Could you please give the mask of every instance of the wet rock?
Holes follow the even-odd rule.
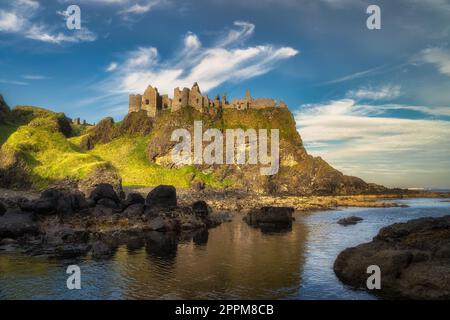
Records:
[[[263,207],[259,209],[253,209],[244,217],[244,221],[246,221],[249,225],[257,227],[275,227],[273,228],[281,227],[285,228],[291,226],[293,219],[292,215],[295,210],[291,207],[269,207]]]
[[[34,234],[38,233],[38,227],[37,223],[33,219],[32,213],[25,213],[18,210],[8,210],[4,215],[0,217],[0,238],[10,238],[15,239],[22,236],[26,234]]]
[[[139,193],[129,193],[126,198],[125,202],[124,202],[126,206],[128,206],[136,204],[145,204],[145,200],[143,196]]]
[[[77,190],[65,189],[59,189],[52,188],[43,191],[39,199],[29,201],[25,199],[18,203],[21,210],[34,212],[39,215],[50,215],[54,214],[63,215],[68,215],[85,210],[89,206],[83,194]]]
[[[124,215],[127,216],[131,217],[132,216],[139,216],[143,214],[144,212],[144,204],[141,204],[137,203],[139,204],[133,204],[127,207],[123,212]]]
[[[103,183],[101,183],[96,186],[92,191],[89,196],[89,198],[96,202],[97,202],[102,199],[109,199],[115,202],[116,204],[120,202],[119,198],[112,185]]]
[[[205,218],[209,216],[210,210],[210,209],[206,202],[201,200],[193,203],[192,208],[194,212],[195,215],[201,218]]]
[[[103,206],[107,208],[115,209],[119,209],[120,208],[118,204],[114,201],[111,199],[107,198],[103,198],[99,200],[98,199],[97,205],[99,205]]]
[[[367,267],[371,265],[378,265],[381,270],[381,289],[370,291],[376,294],[388,297],[416,299],[450,299],[450,216],[440,218],[425,218],[413,220],[403,223],[398,223],[381,229],[372,242],[362,244],[352,248],[348,248],[339,254],[334,264],[334,270],[338,278],[344,283],[356,288],[366,289]]]
[[[94,217],[109,216],[113,215],[114,211],[112,208],[106,207],[102,205],[96,205],[95,207],[91,209],[91,212]]]
[[[17,240],[9,238],[5,238],[0,241],[0,246],[10,245],[12,244],[16,244],[17,242]]]
[[[107,242],[103,241],[97,241],[92,244],[91,249],[91,253],[94,258],[105,258],[109,257],[114,254],[115,249],[112,245]]]
[[[176,191],[175,187],[166,185],[160,185],[152,190],[148,195],[146,199],[146,205],[150,207],[159,208],[173,208],[177,207],[177,200]]]
[[[364,219],[356,216],[351,216],[349,217],[343,218],[338,220],[337,223],[344,226],[350,225],[354,225],[358,223]]]
[[[0,203],[0,216],[3,216],[6,212],[6,207],[1,201]]]
[[[148,226],[150,230],[157,231],[167,231],[167,225],[166,221],[163,217],[159,216],[149,221]]]

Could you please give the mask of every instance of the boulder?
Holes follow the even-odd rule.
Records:
[[[114,209],[118,209],[120,208],[118,204],[113,200],[108,198],[101,198],[101,199],[97,201],[97,205],[100,205],[109,208]]]
[[[89,196],[96,187],[101,184],[108,184],[112,186],[117,196],[123,194],[122,184],[122,180],[115,168],[109,165],[104,165],[94,170],[84,179],[78,183],[78,189],[82,192],[89,198]]]
[[[123,212],[124,215],[127,216],[131,217],[132,216],[138,216],[143,214],[144,212],[144,204],[136,203],[137,204],[132,204],[126,208]]]
[[[58,189],[52,188],[43,191],[39,199],[30,201],[28,200],[21,200],[18,204],[21,209],[25,211],[31,211],[41,215],[50,215],[54,214],[63,215],[70,215],[84,210],[88,208],[88,204],[84,196],[84,194],[76,190],[66,189]]]
[[[269,226],[278,227],[288,227],[292,225],[293,218],[292,215],[295,210],[291,207],[275,207],[270,206],[266,207],[263,207],[259,209],[253,209],[244,217],[244,221],[245,221],[250,225],[257,227]]]
[[[358,223],[364,219],[356,216],[351,216],[349,217],[343,218],[338,220],[337,223],[344,226],[353,225],[357,224]]]
[[[146,201],[146,205],[150,207],[157,208],[172,208],[177,207],[177,200],[176,191],[175,187],[166,185],[160,185],[152,190],[147,196]]]
[[[116,205],[120,202],[119,198],[112,185],[103,183],[100,183],[92,190],[89,196],[89,198],[93,200],[98,203],[99,200],[104,199],[108,199],[113,201],[117,204]]]
[[[4,215],[0,217],[0,238],[10,238],[15,239],[22,236],[26,234],[38,234],[38,227],[37,223],[33,219],[32,213],[25,213],[18,210],[8,210]]]
[[[381,271],[381,289],[369,291],[376,294],[390,298],[425,299],[450,299],[450,216],[439,218],[425,218],[413,220],[403,223],[398,223],[381,229],[376,237],[370,242],[346,249],[339,254],[334,264],[334,272],[341,281],[355,288],[367,290],[366,283],[368,277],[367,270],[368,266],[373,265],[379,266]]]
[[[195,215],[203,219],[204,218],[208,217],[210,212],[210,208],[209,207],[205,201],[200,200],[193,203],[192,208],[194,212]]]
[[[135,204],[145,204],[145,200],[143,196],[139,193],[129,193],[126,198],[125,203],[126,206],[129,206]]]

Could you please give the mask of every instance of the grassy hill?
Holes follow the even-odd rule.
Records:
[[[232,109],[225,109],[210,113],[200,113],[192,108],[188,107],[173,113],[167,111],[155,119],[150,118],[143,112],[129,114],[121,122],[115,123],[112,118],[106,118],[94,126],[73,125],[62,113],[57,113],[37,107],[19,106],[7,112],[8,116],[0,122],[0,186],[11,188],[29,188],[40,189],[63,182],[75,184],[95,178],[99,169],[109,171],[119,176],[124,186],[154,186],[162,184],[169,184],[178,187],[189,187],[195,184],[218,188],[231,187],[259,192],[301,194],[345,194],[374,192],[374,187],[357,178],[344,175],[327,164],[324,160],[308,155],[304,148],[293,117],[289,110],[277,108],[241,111]],[[275,176],[263,176],[259,174],[260,165],[193,165],[175,166],[170,160],[170,152],[175,143],[169,140],[174,129],[185,128],[193,134],[193,125],[195,120],[202,120],[204,129],[217,128],[222,131],[235,128],[272,129],[280,129],[280,170]]]

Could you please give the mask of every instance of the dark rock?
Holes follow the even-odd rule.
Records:
[[[145,204],[145,200],[143,196],[139,193],[129,193],[126,198],[125,203],[126,206],[129,206],[135,204]]]
[[[193,203],[192,208],[194,212],[195,215],[201,218],[205,218],[209,216],[210,210],[210,209],[206,202],[201,200]]]
[[[339,254],[334,264],[334,270],[338,278],[344,283],[356,288],[367,289],[366,284],[368,276],[367,267],[374,264],[381,268],[381,289],[370,291],[381,296],[400,298],[419,299],[450,299],[450,235],[450,216],[440,218],[425,218],[413,220],[403,223],[398,223],[381,229],[376,237],[370,242],[346,249]]]
[[[149,221],[148,226],[150,230],[157,231],[167,231],[167,224],[164,218],[163,218],[159,216]]]
[[[17,240],[9,238],[5,238],[0,241],[0,246],[15,244],[17,243]]]
[[[119,209],[119,207],[116,202],[111,199],[107,198],[103,198],[97,201],[97,205],[100,205],[108,208],[115,209]]]
[[[18,210],[8,210],[4,215],[0,217],[0,238],[11,238],[15,239],[22,236],[26,234],[36,234],[38,231],[38,226],[34,220],[31,213],[25,213]]]
[[[21,207],[29,211],[33,211],[38,214],[47,215],[55,214],[62,215],[70,215],[81,211],[87,209],[88,204],[83,194],[77,190],[63,189],[59,189],[51,188],[43,191],[39,199],[29,202],[23,202]]]
[[[120,201],[119,198],[114,190],[114,188],[109,184],[101,183],[96,186],[92,191],[88,197],[96,202],[100,200],[105,198],[114,201],[117,205]]]
[[[6,213],[6,209],[5,205],[1,202],[0,203],[0,216],[2,216]]]
[[[140,204],[138,203],[136,204],[132,204],[126,208],[123,212],[124,215],[127,216],[131,217],[134,216],[139,216],[143,214],[144,212],[144,204]]]
[[[150,207],[163,208],[172,208],[177,207],[177,200],[176,191],[175,187],[171,186],[164,185],[160,185],[152,190],[148,195],[146,199],[146,205]]]
[[[355,216],[351,216],[349,217],[343,218],[338,220],[337,223],[341,225],[347,226],[348,225],[354,225],[363,220],[362,218]]]
[[[245,221],[250,225],[257,227],[269,226],[280,227],[288,227],[292,225],[293,218],[292,216],[294,209],[290,207],[272,207],[263,207],[259,209],[253,209],[244,217],[244,221]]]
[[[92,215],[96,217],[105,216],[109,216],[113,215],[114,211],[114,209],[100,205],[96,205],[91,211]]]
[[[103,241],[99,240],[99,241],[94,242],[91,247],[91,253],[94,258],[104,258],[109,257],[114,254],[115,250],[115,248],[110,244],[105,241]]]

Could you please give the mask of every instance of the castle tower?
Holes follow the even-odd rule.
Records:
[[[130,96],[129,94],[129,113],[133,112],[137,112],[141,110],[142,100],[142,95],[138,94],[134,95],[135,94],[131,94]]]
[[[201,93],[200,89],[197,83],[196,81],[189,92],[189,100],[188,104],[195,109],[201,112],[203,112],[203,97]]]
[[[174,95],[173,97],[171,111],[173,112],[181,109],[187,106],[189,102],[190,90],[187,88],[183,88],[181,91],[180,88],[175,88],[174,91]]]
[[[142,104],[141,108],[142,110],[146,110],[148,115],[151,117],[156,117],[158,113],[162,110],[162,101],[157,89],[149,85],[142,96]]]

